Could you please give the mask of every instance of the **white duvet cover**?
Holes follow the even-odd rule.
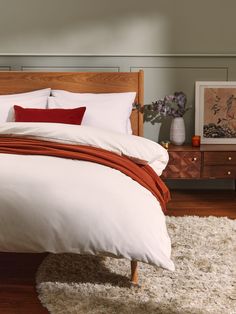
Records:
[[[151,192],[129,177],[117,170],[98,164],[90,162],[45,156],[40,156],[5,154],[0,153],[0,251],[7,252],[49,252],[60,253],[65,252],[99,254],[123,257],[160,266],[174,271],[174,265],[170,258],[171,248],[170,240],[166,229],[165,218],[159,203]],[[162,171],[168,160],[168,156],[165,150],[158,144],[137,136],[112,133],[89,127],[58,124],[24,123],[6,123],[0,125],[0,135],[24,136],[36,138],[89,145],[104,148],[122,154],[130,156],[140,161],[155,166],[158,172]]]

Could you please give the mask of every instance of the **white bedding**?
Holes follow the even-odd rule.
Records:
[[[166,229],[165,218],[159,203],[152,193],[126,175],[116,170],[96,163],[52,157],[40,156],[0,154],[0,251],[11,252],[53,252],[57,253],[66,252],[100,254],[110,255],[137,260],[160,266],[174,271],[174,265],[170,258],[171,248],[170,240]],[[159,170],[164,168],[168,160],[167,152],[157,144],[139,137],[111,133],[88,127],[54,124],[28,123],[6,123],[0,125],[0,135],[5,134],[36,137],[66,142],[81,143],[82,139],[86,145],[99,146],[116,152],[134,157],[151,164],[155,163],[159,165]]]

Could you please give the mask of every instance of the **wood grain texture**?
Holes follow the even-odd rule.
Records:
[[[203,159],[204,165],[236,165],[236,152],[234,151],[226,151],[222,152],[217,151],[219,152],[204,152],[204,157]]]
[[[236,166],[224,165],[212,165],[210,166],[204,166],[203,168],[202,177],[205,178],[209,178],[214,179],[212,178],[225,179],[232,179],[236,178]]]
[[[138,283],[138,262],[136,261],[131,261],[131,283],[135,285],[139,284]]]
[[[236,151],[236,145],[234,144],[203,144],[200,146],[200,150],[204,152],[205,151],[221,152],[224,151]]]
[[[39,265],[45,257],[45,254],[30,254],[0,253],[0,314],[44,314],[49,313],[41,304],[37,297],[37,293],[35,287],[35,273]]]
[[[195,178],[200,178],[201,164],[201,153],[195,151],[191,152],[185,151],[170,151],[169,154],[169,162],[167,167],[164,171],[162,175],[162,178]]]
[[[236,179],[236,153],[235,149],[236,145],[202,145],[199,147],[193,147],[186,145],[178,146],[170,145],[168,150],[169,156],[169,162],[167,166],[162,175],[162,179],[201,179]],[[227,147],[228,151],[224,149]]]
[[[167,210],[167,215],[180,216],[188,215],[207,216],[227,217],[229,218],[236,219],[236,192],[232,190],[172,190],[171,193],[172,200],[168,203]]]
[[[142,106],[144,106],[144,72],[145,71],[141,70],[139,72],[139,88],[138,99],[138,103]],[[143,114],[139,112],[138,115],[138,121],[139,133],[138,131],[139,136],[143,136]]]
[[[138,91],[139,87],[139,72],[21,72],[23,71],[17,72],[12,71],[8,72],[0,72],[0,94],[11,94],[30,91],[37,89],[50,87],[53,89],[64,89],[71,92],[92,93],[106,93]]]
[[[86,93],[111,93],[132,92],[136,92],[137,95],[135,101],[143,106],[143,72],[142,70],[138,72],[24,72],[22,71],[18,72],[10,71],[6,72],[4,71],[0,72],[0,95],[27,92],[39,89],[48,88],[57,89],[61,89],[73,92]],[[133,110],[131,117],[131,123],[134,135],[143,135],[143,117],[137,110]]]
[[[168,152],[198,152],[200,151],[200,147],[195,147],[188,145],[176,145],[170,144],[168,150]]]

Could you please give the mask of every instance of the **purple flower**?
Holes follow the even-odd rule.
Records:
[[[140,109],[140,111],[144,113],[144,121],[150,122],[154,124],[169,116],[174,118],[175,117],[181,117],[188,111],[190,107],[186,107],[187,102],[187,98],[185,94],[182,92],[176,92],[172,95],[168,95],[163,98],[165,99],[160,99],[147,105]]]

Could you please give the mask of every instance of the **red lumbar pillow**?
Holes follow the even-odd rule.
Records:
[[[70,109],[49,109],[23,108],[19,106],[15,105],[14,107],[15,115],[15,121],[18,122],[37,122],[58,123],[75,124],[80,125],[82,121],[86,108],[87,107],[82,107]]]

